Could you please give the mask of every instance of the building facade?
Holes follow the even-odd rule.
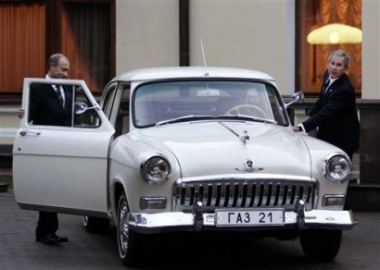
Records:
[[[68,56],[72,65],[70,77],[84,79],[94,93],[99,95],[107,81],[117,74],[129,69],[148,67],[188,65],[195,66],[223,66],[256,69],[272,75],[276,80],[282,94],[286,96],[300,90],[311,95],[318,93],[316,89],[304,87],[303,81],[312,79],[304,75],[299,63],[306,61],[299,44],[305,37],[301,35],[300,26],[306,20],[316,18],[314,24],[317,25],[321,13],[315,12],[311,17],[307,15],[303,17],[298,14],[311,2],[313,11],[323,10],[322,7],[334,3],[343,3],[343,18],[335,18],[344,21],[344,17],[358,16],[357,23],[363,30],[361,49],[351,57],[360,58],[360,71],[353,75],[359,77],[358,98],[374,100],[380,99],[380,0],[349,0],[337,1],[315,0],[243,0],[57,0],[0,0],[0,60],[0,144],[11,144],[18,124],[16,113],[21,104],[22,81],[23,77],[42,77],[46,71],[46,59],[51,53],[62,52]],[[318,79],[314,78],[316,85],[320,85]],[[332,11],[326,15],[331,19]]]

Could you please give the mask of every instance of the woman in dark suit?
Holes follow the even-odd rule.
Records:
[[[328,68],[323,77],[323,84],[319,98],[308,113],[309,118],[294,128],[294,131],[303,131],[307,133],[317,128],[317,138],[330,143],[342,149],[352,158],[354,153],[359,147],[359,137],[360,129],[356,106],[355,90],[347,74],[345,73],[348,68],[350,59],[347,53],[342,50],[336,50],[330,53],[328,60]]]

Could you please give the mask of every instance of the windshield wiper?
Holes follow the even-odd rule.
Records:
[[[187,115],[179,117],[170,119],[157,122],[155,126],[161,126],[161,125],[174,123],[181,122],[189,120],[196,120],[211,119],[215,119],[215,117],[211,115]]]
[[[251,116],[242,114],[237,114],[235,115],[220,115],[219,114],[218,119],[229,119],[244,120],[248,120],[258,122],[268,123],[277,124],[277,121],[264,118],[256,117]]]
[[[232,115],[220,115],[216,117],[217,116],[209,115],[196,115],[190,114],[192,115],[187,115],[175,118],[165,120],[157,122],[155,125],[156,127],[161,126],[167,124],[182,122],[190,120],[200,120],[215,119],[213,120],[220,119],[227,119],[242,120],[246,121],[246,120],[258,122],[277,124],[277,122],[273,120],[262,118],[250,116],[242,114]]]

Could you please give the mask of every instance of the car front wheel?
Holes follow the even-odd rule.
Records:
[[[303,251],[307,259],[316,262],[327,262],[331,261],[335,258],[339,251],[341,243],[342,235],[342,230],[320,230],[314,229],[312,230],[305,230],[301,232],[300,236],[300,240]]]
[[[119,256],[124,265],[128,266],[132,266],[136,265],[142,244],[141,240],[138,234],[130,229],[127,222],[127,218],[129,210],[125,194],[123,193],[119,198],[117,214],[118,214],[117,225],[117,240],[118,244]]]

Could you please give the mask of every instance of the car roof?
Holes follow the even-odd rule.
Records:
[[[113,82],[118,81],[141,81],[154,80],[167,79],[190,78],[226,78],[249,79],[255,79],[269,81],[273,83],[276,81],[271,76],[265,73],[253,70],[238,68],[216,67],[186,66],[188,67],[162,67],[152,68],[138,69],[132,70],[122,73],[118,75],[112,79]]]

